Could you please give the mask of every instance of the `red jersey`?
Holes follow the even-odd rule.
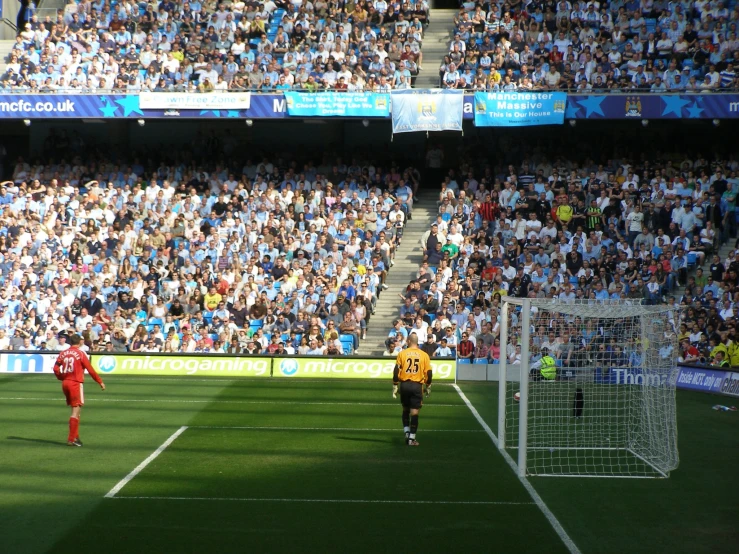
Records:
[[[57,378],[62,381],[72,381],[80,383],[84,382],[84,373],[85,369],[98,384],[102,383],[101,379],[93,368],[85,352],[76,347],[72,347],[60,353],[55,363],[53,370]]]

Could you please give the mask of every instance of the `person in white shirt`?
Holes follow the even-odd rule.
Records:
[[[639,205],[635,205],[633,211],[627,216],[626,221],[628,226],[629,234],[629,243],[633,245],[634,240],[639,233],[641,232],[644,216]]]

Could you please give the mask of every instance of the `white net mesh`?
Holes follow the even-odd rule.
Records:
[[[554,300],[508,298],[503,300],[509,316],[507,329],[502,329],[501,344],[508,344],[501,352],[501,362],[506,368],[507,384],[501,408],[504,412],[506,448],[519,449],[520,422],[526,422],[526,452],[523,460],[528,475],[583,476],[666,477],[678,464],[675,398],[678,311],[664,306],[644,306],[627,301],[585,301],[567,304]],[[524,304],[529,306],[529,326],[524,326]]]

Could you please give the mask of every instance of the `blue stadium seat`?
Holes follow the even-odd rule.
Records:
[[[463,358],[459,358],[458,360],[457,358],[457,363],[462,364],[471,364],[471,362],[469,359]]]
[[[476,364],[483,364],[487,365],[488,361],[487,358],[475,358],[473,363]]]
[[[354,340],[351,335],[340,335],[339,339],[342,345],[343,350],[345,354],[349,354],[353,353],[354,347],[353,349]]]

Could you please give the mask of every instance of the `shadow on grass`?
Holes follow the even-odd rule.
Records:
[[[351,437],[337,436],[336,439],[340,440],[360,442],[384,443],[391,443],[394,441],[390,440],[376,439],[371,438]]]
[[[61,441],[57,441],[42,439],[32,438],[26,437],[8,436],[7,439],[9,440],[13,440],[29,442],[44,444],[59,445],[66,446],[66,442]]]

